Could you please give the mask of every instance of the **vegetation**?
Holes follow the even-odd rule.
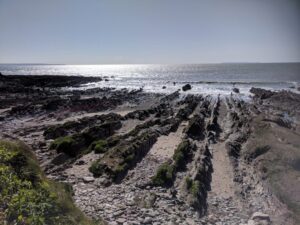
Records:
[[[195,209],[202,215],[205,210],[205,204],[207,195],[204,189],[203,188],[201,181],[192,179],[190,177],[186,177],[185,182],[186,180],[186,190],[188,195],[187,198],[188,204]]]
[[[99,160],[96,160],[96,162],[95,160],[89,168],[89,171],[96,177],[98,177],[102,175],[104,171],[104,167],[102,165]]]
[[[90,150],[94,150],[96,154],[97,153],[105,153],[107,149],[108,144],[106,140],[100,140],[93,142],[90,146],[89,148]]]
[[[116,139],[118,144],[115,146],[112,145],[112,138],[109,138],[105,144],[107,148],[111,148],[110,150],[105,152],[104,156],[100,159],[94,162],[89,169],[95,177],[101,176],[104,172],[108,175],[114,180],[120,178],[125,175],[128,169],[136,163],[139,159],[145,155],[155,141],[156,141],[157,135],[155,132],[145,132],[128,141],[126,140],[121,141],[119,138]]]
[[[0,216],[0,223],[23,225],[40,225],[44,224],[63,225],[67,224],[71,225],[75,224],[90,225],[94,223],[87,219],[75,206],[72,201],[70,187],[66,185],[54,182],[48,180],[41,171],[34,156],[26,146],[20,143],[13,143],[5,141],[0,141],[0,208],[3,213]]]
[[[175,177],[175,169],[174,165],[167,163],[163,163],[158,169],[155,176],[152,177],[152,181],[153,185],[160,186],[168,186],[172,185],[173,181]]]
[[[200,192],[200,186],[201,188],[200,183],[200,181],[194,181],[190,189],[190,192],[194,198],[199,198]]]
[[[56,149],[58,153],[59,152],[72,153],[75,145],[75,141],[73,137],[69,136],[64,136],[66,137],[60,137],[54,140],[55,141],[51,143],[50,148],[51,149]]]
[[[188,159],[191,154],[191,145],[189,141],[187,140],[183,140],[176,149],[173,156],[174,164],[177,169],[180,169],[184,167],[185,163]]]
[[[106,145],[104,142],[98,141],[98,146],[92,143],[97,140],[102,140],[107,138],[113,134],[115,129],[119,129],[121,125],[120,120],[115,122],[107,122],[100,125],[94,126],[87,129],[80,133],[75,134],[68,136],[60,137],[54,140],[50,146],[50,149],[54,149],[58,152],[63,152],[67,154],[72,157],[75,157],[79,155],[87,153],[91,148],[96,147],[95,151],[99,151],[100,154],[104,149],[104,145]]]
[[[173,156],[173,162],[171,163],[167,163],[167,162],[161,165],[158,169],[155,175],[155,176],[152,177],[152,181],[153,185],[160,186],[168,186],[172,185],[173,182],[177,171],[184,168],[186,162],[192,153],[191,152],[192,146],[191,148],[191,143],[187,140],[183,140],[176,149]]]
[[[55,125],[51,126],[44,131],[44,136],[49,139],[50,138],[52,139],[57,138],[61,136],[66,136],[68,133],[68,131],[74,129],[76,127],[80,126],[80,124],[78,122],[74,121],[68,121],[61,125]]]

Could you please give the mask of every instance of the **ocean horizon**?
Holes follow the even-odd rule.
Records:
[[[169,93],[173,92],[181,88],[183,84],[190,83],[193,87],[188,93],[198,94],[227,95],[231,93],[234,87],[239,88],[241,96],[248,96],[251,87],[258,87],[273,90],[288,90],[297,91],[300,81],[300,63],[207,63],[205,64],[111,64],[89,65],[73,65],[51,64],[0,64],[0,72],[5,75],[44,75],[87,76],[99,76],[105,78],[101,82],[86,84],[78,89],[85,89],[99,87],[109,87],[119,89],[125,88],[130,89],[137,89],[142,88],[146,92]]]

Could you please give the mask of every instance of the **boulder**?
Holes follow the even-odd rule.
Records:
[[[203,116],[197,115],[195,115],[189,122],[189,123],[186,129],[186,132],[189,137],[196,138],[201,138],[201,140],[204,136],[204,126],[205,124]]]
[[[231,90],[236,93],[240,93],[239,89],[235,87]]]
[[[191,90],[191,88],[192,88],[190,84],[187,84],[183,86],[182,89],[184,91]]]
[[[272,91],[259,88],[255,88],[253,86],[250,90],[250,92],[254,94],[256,98],[265,99],[269,98],[275,94],[275,92],[272,92]]]

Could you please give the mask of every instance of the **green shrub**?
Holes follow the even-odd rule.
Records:
[[[185,140],[181,142],[175,151],[173,157],[175,167],[179,169],[183,167],[191,152],[190,151],[190,142],[187,140]]]
[[[80,134],[76,134],[71,136],[60,137],[56,139],[51,143],[50,148],[51,149],[55,149],[58,153],[63,152],[68,155],[74,157],[80,154],[83,154],[88,152],[85,150],[89,149],[85,146],[85,141]]]
[[[190,188],[190,192],[195,198],[199,196],[200,194],[200,187],[201,189],[200,184],[200,182],[196,180],[195,182],[194,180]]]
[[[100,161],[98,160],[96,160],[96,162],[95,160],[89,168],[89,171],[96,177],[98,177],[102,175],[104,171]]]
[[[79,224],[85,225],[92,224],[74,205],[69,191],[65,187],[65,185],[50,181],[44,176],[39,167],[35,158],[28,148],[21,144],[15,144],[8,142],[0,141],[0,208],[4,210],[4,214],[1,215],[5,221],[0,221],[1,224],[27,225],[60,224],[68,224],[72,225]]]
[[[175,170],[174,166],[167,163],[163,163],[158,169],[155,176],[152,177],[152,183],[157,186],[168,186],[172,184],[175,176]]]
[[[94,150],[96,154],[97,153],[105,153],[107,149],[107,141],[105,140],[99,140],[94,142],[90,145],[89,149],[92,150]]]
[[[192,180],[190,177],[186,177],[185,182],[186,180],[186,186],[188,191],[193,197],[198,198],[200,194],[200,192],[201,186],[200,181],[196,180]]]
[[[54,140],[55,141],[51,143],[50,147],[51,149],[55,149],[59,152],[66,152],[70,151],[70,150],[74,144],[75,140],[70,136],[66,136],[64,137],[60,137]]]
[[[107,145],[106,141],[101,140],[99,141],[98,141],[94,149],[95,151],[95,153],[104,153],[105,151],[106,145]]]

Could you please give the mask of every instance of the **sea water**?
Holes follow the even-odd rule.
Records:
[[[100,82],[87,84],[81,87],[82,89],[98,87],[110,87],[120,89],[122,88],[135,89],[143,88],[144,91],[149,92],[171,93],[181,88],[185,84],[189,83],[193,88],[186,93],[193,93],[217,95],[229,95],[234,87],[239,88],[241,96],[248,96],[251,87],[257,87],[274,90],[290,89],[292,91],[296,91],[300,83],[300,63],[222,63],[220,64],[193,64],[171,65],[144,65],[140,64],[136,65],[50,65],[28,64],[0,64],[0,72],[5,75],[48,75],[89,76],[99,76],[105,78]]]

